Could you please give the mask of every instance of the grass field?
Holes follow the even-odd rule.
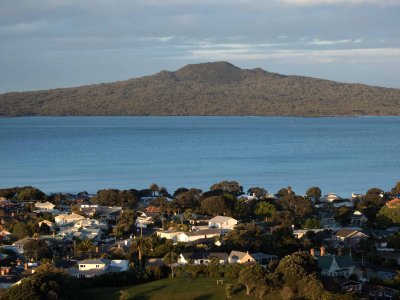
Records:
[[[183,278],[170,278],[143,284],[119,288],[99,288],[87,290],[83,298],[89,300],[110,299],[118,299],[120,294],[119,290],[126,290],[129,295],[129,299],[139,299],[148,300],[152,299],[161,300],[180,300],[187,299],[206,300],[210,299],[220,300],[225,299],[225,283],[232,283],[234,286],[234,294],[232,299],[254,299],[254,297],[246,295],[244,290],[239,288],[238,282],[224,279],[224,284],[217,285],[216,280],[218,279],[208,278],[199,278],[189,281]],[[270,295],[265,299],[278,300],[279,298],[273,295]]]

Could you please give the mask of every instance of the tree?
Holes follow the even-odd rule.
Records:
[[[19,300],[31,299],[35,300],[44,299],[79,299],[79,287],[76,282],[76,280],[72,280],[68,274],[62,270],[54,268],[48,263],[44,263],[36,269],[36,271],[33,275],[22,280],[20,284],[16,284],[9,288],[7,292],[8,299]]]
[[[295,195],[295,193],[289,185],[288,188],[281,188],[277,193],[278,197],[280,197],[280,198],[284,196],[291,195]]]
[[[52,258],[52,252],[50,248],[49,248],[44,240],[38,239],[32,239],[25,243],[24,248],[24,256],[27,258],[33,258],[37,261],[43,258]]]
[[[92,200],[100,205],[109,206],[120,206],[126,208],[132,208],[136,207],[138,200],[138,195],[137,191],[133,190],[125,190],[109,189],[104,190],[99,190],[96,196]]]
[[[235,229],[234,229],[228,233],[225,240],[228,248],[233,249],[237,249],[243,251],[259,251],[262,245],[262,241],[264,236],[262,228],[254,223],[245,223],[236,225]]]
[[[158,193],[159,191],[159,186],[155,183],[154,183],[150,185],[149,188],[153,193],[153,196],[155,196],[157,191]]]
[[[272,204],[268,202],[264,201],[262,201],[257,203],[256,208],[254,212],[255,215],[261,218],[271,217],[276,211],[276,207]]]
[[[153,244],[151,238],[145,237],[135,237],[131,244],[131,253],[135,253],[136,254],[140,264],[140,270],[143,266],[143,257],[151,248],[152,250]]]
[[[242,269],[239,274],[239,283],[245,286],[246,290],[246,293],[248,296],[257,285],[259,281],[263,278],[265,273],[263,268],[258,264],[254,263]]]
[[[290,287],[294,292],[298,292],[302,287],[303,283],[300,281],[308,274],[315,273],[317,268],[317,264],[314,258],[306,252],[297,252],[290,255],[284,257],[280,262],[275,272],[282,275],[282,277],[286,285]]]
[[[394,188],[391,189],[391,193],[393,196],[397,196],[400,195],[400,181],[397,181],[396,186],[395,184]]]
[[[344,206],[337,209],[334,215],[335,220],[337,220],[340,224],[344,225],[350,222],[351,218],[352,213],[353,215],[353,211],[351,208],[347,207]]]
[[[268,195],[268,191],[266,189],[257,187],[252,187],[248,189],[247,194],[250,195],[255,195],[255,197],[259,199],[264,198]]]
[[[214,184],[210,187],[210,191],[215,191],[220,190],[224,192],[224,193],[228,193],[237,196],[243,194],[243,187],[239,185],[240,184],[236,181],[224,181]]]
[[[164,187],[160,187],[158,193],[159,191],[159,195],[163,197],[168,197],[169,195],[169,194],[166,188]]]
[[[45,200],[47,198],[46,197],[45,193],[44,193],[38,189],[33,187],[25,187],[16,192],[18,193],[16,195],[17,200],[22,201]]]
[[[33,227],[32,223],[28,222],[28,223],[21,222],[17,222],[11,226],[11,232],[13,236],[17,239],[21,239],[25,237],[30,236],[33,234]]]
[[[163,259],[165,264],[167,265],[171,265],[177,263],[178,259],[178,254],[174,252],[170,252],[166,254]]]
[[[313,218],[307,218],[304,223],[303,228],[306,229],[317,229],[321,228],[320,222],[317,219]]]
[[[312,200],[314,201],[318,201],[320,199],[321,195],[321,189],[318,187],[310,187],[306,192],[306,196]]]
[[[304,222],[306,217],[308,217],[313,213],[314,209],[311,201],[300,196],[296,196],[291,194],[287,194],[289,195],[284,196],[279,200],[277,202],[278,206],[284,211],[288,211],[293,214],[295,223],[299,225]]]
[[[227,213],[228,213],[228,208],[223,198],[218,196],[213,196],[205,199],[201,201],[201,206],[202,210],[208,214],[213,215],[223,215]]]
[[[87,255],[92,251],[93,251],[95,246],[94,245],[92,241],[88,239],[84,239],[79,243],[78,248],[79,250]]]

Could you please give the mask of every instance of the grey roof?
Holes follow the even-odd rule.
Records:
[[[322,270],[326,269],[325,270],[331,269],[330,268],[333,262],[334,259],[340,268],[346,268],[350,267],[355,266],[355,264],[353,260],[351,255],[344,255],[340,256],[332,255],[329,255],[325,256],[321,256],[317,258],[318,266]]]
[[[278,257],[275,255],[271,255],[263,253],[253,253],[249,255],[255,259],[255,260],[259,260],[273,258]]]
[[[101,258],[102,259],[86,259],[78,262],[78,264],[109,264],[110,262],[110,260]]]
[[[188,236],[200,236],[214,234],[220,234],[220,231],[217,229],[203,229],[205,230],[201,230],[189,232],[183,232],[183,234],[186,234]]]
[[[228,255],[227,253],[223,252],[209,252],[201,251],[198,251],[194,252],[189,252],[180,254],[187,260],[188,259],[210,259],[214,257],[220,259],[226,259]]]

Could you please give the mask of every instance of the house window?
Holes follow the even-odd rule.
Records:
[[[80,268],[85,268],[85,265],[80,265]]]
[[[96,268],[99,268],[99,265],[96,265]]]

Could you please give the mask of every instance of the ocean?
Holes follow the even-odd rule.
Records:
[[[319,186],[324,194],[332,192],[347,198],[353,193],[365,193],[369,188],[378,187],[384,190],[390,190],[400,178],[400,117],[340,117],[318,118],[283,117],[191,117],[29,117],[0,119],[0,188],[29,185],[35,186],[47,193],[56,192],[74,192],[86,191],[93,193],[100,189],[110,188],[125,189],[134,188],[139,189],[148,188],[153,182],[165,187],[172,193],[178,187],[194,187],[206,190],[214,183],[224,180],[236,180],[244,187],[244,191],[253,186],[263,187],[271,193],[290,185],[296,193],[303,194],[310,186]]]

